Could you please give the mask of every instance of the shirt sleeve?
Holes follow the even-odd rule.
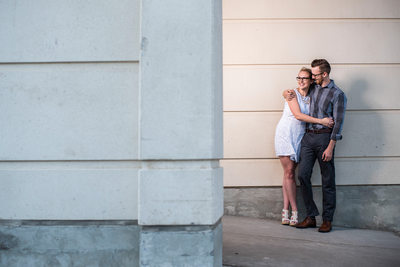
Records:
[[[343,92],[342,92],[334,99],[333,108],[333,118],[335,122],[331,135],[331,140],[335,140],[335,141],[343,139],[342,138],[342,134],[341,136],[345,114],[347,103],[347,99]]]

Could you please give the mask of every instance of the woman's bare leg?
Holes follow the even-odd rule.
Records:
[[[280,156],[279,158],[284,171],[284,175],[282,183],[283,204],[283,209],[285,210],[289,210],[289,199],[287,187],[287,183],[285,181],[286,171],[288,163],[287,162],[288,160],[291,161],[289,157],[287,156]]]
[[[295,172],[296,164],[294,161],[290,160],[290,157],[286,156],[280,156],[280,161],[284,171],[283,184],[282,188],[284,201],[284,209],[289,209],[289,205],[291,206],[292,210],[293,211],[297,211],[296,197],[296,193]]]

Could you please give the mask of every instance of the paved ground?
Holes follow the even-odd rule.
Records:
[[[270,266],[353,266],[362,267],[377,266],[381,267],[390,266],[400,266],[400,237],[394,233],[388,232],[347,228],[334,227],[331,233],[318,233],[317,228],[311,229],[298,229],[287,226],[282,226],[279,221],[231,216],[223,216],[223,266],[247,267]]]

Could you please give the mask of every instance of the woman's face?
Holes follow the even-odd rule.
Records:
[[[305,71],[300,71],[298,75],[297,80],[299,88],[300,89],[308,89],[312,82],[311,77],[309,73]]]

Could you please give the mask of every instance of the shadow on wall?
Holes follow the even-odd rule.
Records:
[[[399,200],[398,194],[399,187],[375,186],[382,178],[386,180],[384,176],[389,174],[385,168],[386,168],[384,159],[380,158],[386,156],[387,151],[385,148],[387,134],[392,134],[387,132],[382,112],[377,110],[381,107],[374,104],[367,96],[374,96],[382,88],[371,88],[365,78],[361,75],[357,77],[353,77],[349,87],[346,91],[349,109],[347,121],[344,130],[344,139],[348,138],[349,142],[344,141],[344,148],[346,156],[355,157],[341,159],[342,161],[353,160],[355,164],[348,165],[352,169],[346,172],[350,177],[348,179],[361,181],[362,185],[356,186],[343,186],[338,190],[337,199],[337,207],[335,218],[338,224],[346,226],[354,226],[380,229],[380,228],[400,231],[396,225],[396,207],[395,203]]]
[[[400,228],[396,217],[398,213],[397,205],[400,201],[400,186],[394,186],[376,185],[378,180],[390,174],[386,169],[385,161],[380,157],[385,156],[385,138],[387,125],[385,125],[382,111],[377,111],[379,107],[372,102],[370,96],[376,96],[378,88],[371,88],[366,78],[361,74],[349,76],[347,81],[337,81],[337,85],[345,92],[348,102],[348,108],[343,129],[343,140],[339,141],[335,156],[337,189],[337,207],[334,219],[334,225],[341,226],[387,230],[399,232]],[[258,188],[225,188],[225,214],[230,215],[245,216],[280,220],[280,214],[283,204],[281,187],[260,187]],[[322,197],[321,186],[314,186],[314,198],[320,212],[322,214]],[[298,187],[297,198],[301,220],[305,215],[305,207]],[[320,175],[313,175],[313,184],[320,184]],[[318,174],[320,170],[317,162],[314,167],[314,174]],[[320,215],[317,220],[321,220]]]
[[[385,139],[387,135],[386,128],[383,117],[382,111],[378,111],[380,107],[375,105],[368,100],[368,96],[373,96],[377,94],[372,91],[379,92],[379,88],[371,88],[365,78],[360,77],[356,77],[350,83],[350,88],[344,88],[348,101],[348,110],[346,114],[345,123],[343,130],[343,140],[338,144],[339,158],[345,156],[344,161],[353,159],[358,160],[362,164],[353,165],[355,169],[358,167],[363,169],[368,168],[368,172],[356,169],[350,172],[352,180],[358,182],[352,184],[376,184],[377,178],[382,176],[384,170],[380,163],[383,161],[378,158],[387,156],[385,152],[386,141]]]
[[[399,231],[395,218],[396,210],[395,200],[400,198],[396,195],[400,187],[386,188],[382,186],[374,186],[382,175],[385,175],[385,162],[378,157],[385,156],[385,127],[381,112],[377,111],[377,107],[370,104],[367,97],[375,94],[370,90],[376,90],[380,88],[370,88],[369,83],[362,74],[350,77],[351,81],[346,83],[351,85],[346,87],[338,80],[337,84],[345,93],[347,97],[347,109],[343,131],[343,140],[339,141],[335,153],[336,176],[337,188],[337,206],[334,219],[334,224],[344,226],[391,230]],[[320,186],[315,186],[314,191],[314,198],[320,212],[322,215],[322,191]],[[304,204],[301,195],[298,195],[300,214],[305,214]],[[312,184],[320,183],[320,175]],[[318,166],[313,172],[319,172]]]

